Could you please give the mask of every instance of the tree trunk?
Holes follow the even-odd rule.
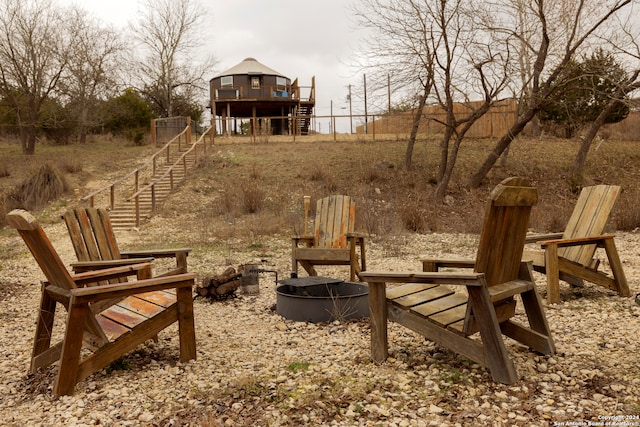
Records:
[[[528,109],[523,116],[519,117],[517,121],[499,141],[487,157],[476,173],[469,178],[467,186],[471,188],[479,188],[487,174],[491,170],[502,154],[510,144],[522,131],[528,122],[535,116],[539,109],[539,107]]]
[[[625,95],[640,87],[640,82],[634,82],[640,74],[640,70],[636,70],[631,77],[627,80],[627,84],[619,86],[615,94],[604,109],[600,113],[590,127],[582,142],[572,166],[572,177],[575,182],[582,184],[583,174],[588,152],[597,133],[614,109],[617,103],[621,101]]]
[[[425,90],[423,94],[420,98],[418,107],[413,118],[412,128],[405,155],[405,166],[407,170],[410,170],[412,165],[412,160],[413,150],[415,143],[423,111],[429,91],[429,90],[425,85]]]

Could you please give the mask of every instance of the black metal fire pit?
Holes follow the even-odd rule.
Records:
[[[368,317],[369,313],[368,302],[368,288],[366,284],[350,282],[319,276],[311,276],[299,278],[291,278],[278,281],[280,285],[276,287],[277,298],[276,305],[277,313],[289,320],[304,321],[313,323],[326,322],[331,322],[335,320],[345,320]]]

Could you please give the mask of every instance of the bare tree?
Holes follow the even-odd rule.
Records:
[[[393,69],[395,75],[400,74],[399,81],[411,90],[420,89],[417,119],[422,117],[421,107],[430,100],[440,105],[445,119],[430,118],[440,122],[444,127],[443,137],[440,141],[440,158],[438,170],[438,184],[434,193],[435,199],[443,199],[453,172],[461,144],[472,125],[488,111],[506,87],[510,77],[509,62],[509,49],[499,49],[493,33],[476,24],[477,4],[461,0],[407,0],[392,2],[381,0],[363,0],[355,12],[361,24],[372,29],[376,34],[367,45],[369,65],[386,70]],[[411,163],[411,155],[418,123],[415,119],[404,160],[408,168]],[[473,102],[479,98],[481,103]]]
[[[73,47],[69,54],[68,66],[59,85],[59,92],[67,98],[67,105],[74,113],[76,129],[81,143],[85,143],[87,134],[91,127],[97,125],[96,109],[99,99],[105,99],[109,94],[114,94],[118,84],[115,80],[117,73],[118,61],[125,46],[124,42],[114,29],[103,26],[95,20],[90,18],[83,9],[73,8],[69,12]]]
[[[549,95],[553,84],[581,48],[587,48],[589,43],[596,40],[599,31],[603,30],[617,14],[631,4],[633,0],[615,0],[595,1],[581,0],[574,2],[561,0],[557,1],[532,0],[529,7],[518,12],[528,14],[527,22],[536,22],[531,27],[531,31],[525,40],[517,26],[519,21],[508,14],[509,9],[505,5],[514,6],[509,0],[492,4],[496,9],[488,15],[495,19],[486,21],[488,28],[492,28],[497,34],[503,34],[506,42],[514,39],[525,45],[534,58],[530,81],[530,87],[525,106],[512,127],[501,137],[477,171],[470,178],[467,184],[471,187],[479,187],[487,174],[515,138],[535,116]]]
[[[640,29],[635,24],[635,18],[637,14],[632,12],[628,14],[626,19],[619,19],[618,31],[614,34],[605,34],[601,40],[603,45],[609,45],[613,54],[618,57],[621,63],[632,64],[633,70],[627,73],[627,77],[618,84],[608,103],[589,127],[584,137],[574,160],[571,173],[573,183],[582,184],[585,165],[590,148],[600,129],[606,121],[608,117],[620,102],[628,102],[628,96],[635,91],[640,88],[640,52],[639,35]]]
[[[168,117],[174,115],[174,101],[178,93],[183,97],[193,98],[195,91],[204,91],[203,76],[216,64],[212,57],[198,57],[196,51],[202,44],[200,33],[203,15],[195,0],[144,0],[140,19],[132,28],[133,33],[140,44],[144,57],[135,64],[140,73],[141,86],[138,90],[152,101],[159,115]]]
[[[45,0],[34,2],[25,2],[21,0],[4,0],[0,7],[0,92],[11,104],[15,110],[24,154],[34,154],[39,122],[43,104],[50,96],[56,87],[68,61],[69,39],[66,29],[66,23],[59,11],[50,0]]]
[[[351,8],[360,26],[371,30],[372,36],[367,38],[366,43],[362,50],[360,67],[371,70],[374,83],[378,81],[388,83],[388,75],[393,74],[393,86],[390,90],[395,93],[399,92],[412,99],[418,101],[417,109],[414,113],[413,125],[405,156],[405,167],[411,169],[413,151],[423,109],[429,97],[432,88],[434,59],[431,44],[427,38],[429,25],[428,18],[420,9],[420,1],[416,0],[397,2],[390,2],[383,0],[362,0]]]

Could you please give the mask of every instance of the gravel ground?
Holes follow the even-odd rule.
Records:
[[[615,425],[640,426],[640,308],[632,298],[621,298],[606,290],[589,285],[576,289],[561,285],[562,303],[545,307],[559,353],[551,357],[538,355],[509,339],[506,344],[522,380],[514,385],[495,384],[485,369],[392,323],[389,329],[391,357],[382,366],[371,363],[369,356],[369,328],[367,320],[313,324],[285,320],[275,312],[274,275],[261,274],[259,295],[242,295],[222,301],[195,300],[197,360],[184,364],[178,362],[177,326],[162,331],[158,342],[149,342],[77,385],[74,397],[53,397],[51,391],[55,368],[27,375],[42,275],[15,233],[7,237],[0,237],[7,258],[0,260],[0,423],[11,426],[76,426],[89,425],[134,426],[202,425],[207,426],[450,426],[483,425],[498,426]],[[419,268],[419,256],[474,255],[475,237],[467,235],[432,234],[406,236],[368,243],[368,269],[401,270]],[[244,263],[258,263],[266,269],[278,270],[282,278],[290,272],[288,237],[266,239],[258,250],[235,248],[231,251],[195,251],[189,258],[189,268],[201,277]],[[617,243],[633,295],[640,293],[640,233],[618,233]],[[65,262],[73,262],[73,252],[62,224],[45,227]],[[153,222],[142,230],[119,233],[120,246],[130,248],[155,226]],[[345,278],[346,268],[324,268],[322,275]],[[542,296],[546,296],[543,276],[535,276]]]

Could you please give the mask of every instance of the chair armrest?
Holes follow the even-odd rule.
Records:
[[[347,233],[344,235],[348,238],[360,239],[364,239],[365,238],[365,234],[356,232],[351,232],[353,233]]]
[[[525,239],[525,243],[536,243],[542,241],[560,239],[563,235],[562,231],[557,233],[539,234],[531,235],[527,235]]]
[[[360,273],[360,279],[369,283],[415,283],[438,284],[473,286],[485,286],[484,273],[470,273],[448,272],[390,272],[364,271]]]
[[[151,272],[152,263],[139,263],[137,264],[109,268],[98,270],[94,270],[76,274],[71,276],[75,283],[81,286],[90,283],[94,283],[102,280],[106,280],[137,275],[144,270],[150,276]]]
[[[150,263],[155,259],[150,257],[151,258],[142,258],[124,259],[112,260],[90,261],[84,261],[72,263],[71,266],[74,272],[75,273],[79,273],[94,270],[98,270],[115,267],[144,263]]]
[[[301,243],[302,243],[308,246],[312,245],[314,240],[314,236],[310,235],[307,235],[303,236],[293,236],[292,238],[292,242],[295,247]]]
[[[163,290],[168,289],[175,289],[187,287],[191,288],[195,283],[196,274],[192,273],[179,274],[179,275],[148,279],[130,282],[90,287],[72,289],[70,292],[74,304],[80,304],[115,298],[120,298],[143,293]]]
[[[489,287],[489,294],[493,302],[500,301],[505,299],[522,293],[533,289],[535,285],[534,281],[522,280],[514,280]]]
[[[364,243],[365,235],[361,233],[346,233],[345,236],[347,240],[347,242],[351,242],[357,246],[364,246]]]
[[[553,245],[559,247],[579,246],[584,245],[597,244],[601,244],[607,240],[614,239],[615,235],[602,235],[598,236],[593,236],[577,238],[567,239],[550,240],[541,242],[541,247],[544,248],[548,246]]]
[[[432,259],[426,258],[421,260],[423,267],[423,272],[435,272],[439,271],[439,268],[475,268],[475,260],[467,259]]]
[[[120,254],[122,258],[145,258],[149,257],[158,258],[168,258],[175,257],[182,252],[187,255],[193,250],[190,248],[171,248],[169,249],[162,249],[140,250],[123,251]]]

